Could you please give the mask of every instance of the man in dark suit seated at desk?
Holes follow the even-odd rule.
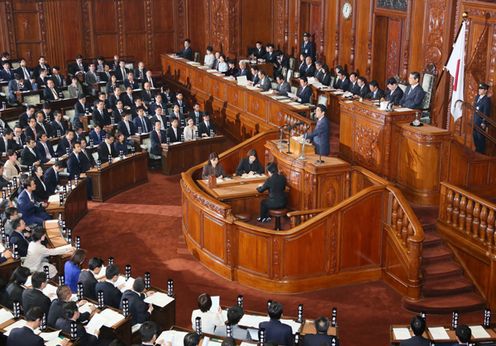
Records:
[[[472,336],[472,332],[470,328],[466,325],[460,325],[456,327],[455,333],[458,343],[457,343],[451,346],[466,346],[473,345],[470,343]]]
[[[399,105],[401,100],[403,96],[403,92],[401,88],[399,87],[397,82],[395,78],[389,78],[387,81],[387,90],[385,96],[385,100],[392,103],[394,105]]]
[[[59,95],[59,91],[56,89],[54,81],[51,79],[47,79],[46,83],[46,87],[43,92],[43,99],[48,102],[58,101],[59,100],[63,98]]]
[[[313,132],[306,134],[306,140],[313,143],[315,147],[316,154],[326,156],[330,155],[329,132],[329,123],[325,115],[326,109],[325,105],[319,104],[316,108],[315,112],[317,119],[317,123]]]
[[[5,129],[4,133],[1,139],[0,140],[0,153],[6,153],[9,149],[12,150],[17,150],[21,148],[17,146],[17,143],[13,140],[14,135],[12,129]]]
[[[88,269],[83,269],[80,273],[78,282],[81,282],[83,285],[83,296],[89,299],[97,300],[97,295],[95,289],[96,285],[98,282],[97,278],[103,266],[103,260],[100,258],[94,257],[89,260],[88,265]]]
[[[23,113],[19,116],[19,120],[18,122],[19,126],[23,129],[28,126],[28,122],[30,118],[34,117],[35,112],[36,108],[34,106],[30,105],[29,105],[24,113]]]
[[[278,168],[276,163],[272,162],[267,165],[267,172],[269,176],[267,180],[264,183],[257,187],[257,191],[261,193],[267,190],[269,190],[268,198],[264,199],[260,202],[260,215],[257,219],[257,221],[264,223],[272,221],[269,215],[269,209],[280,209],[285,208],[287,201],[285,190],[286,186],[286,177],[278,173]]]
[[[430,340],[426,339],[422,336],[426,328],[426,324],[425,319],[420,316],[416,316],[412,318],[410,323],[411,329],[414,334],[414,336],[409,339],[400,342],[400,346],[431,346]]]
[[[60,111],[56,110],[55,112],[54,110],[54,119],[50,124],[51,130],[51,134],[48,134],[52,137],[59,137],[66,133],[67,128],[68,128],[66,123],[62,118],[62,114]]]
[[[290,93],[291,91],[291,87],[281,74],[278,74],[276,77],[277,86],[276,90],[280,96],[287,96],[289,91]]]
[[[47,275],[43,272],[36,272],[31,275],[32,284],[32,288],[25,289],[22,295],[22,305],[25,311],[29,311],[32,307],[39,307],[44,314],[48,315],[51,303],[50,298],[45,295],[42,291],[47,285]]]
[[[167,133],[166,131],[161,129],[161,122],[159,121],[155,121],[155,126],[154,130],[150,134],[151,145],[150,149],[150,153],[158,158],[161,158],[162,152],[162,150],[167,142]],[[173,141],[170,142],[173,143]]]
[[[45,119],[45,115],[43,111],[40,111],[36,113],[36,124],[35,126],[38,137],[39,135],[40,137],[42,133],[47,134],[49,137],[52,131],[49,122]]]
[[[92,119],[94,124],[103,127],[110,124],[111,123],[109,114],[105,108],[105,102],[102,100],[98,100],[96,107],[93,111],[92,115]]]
[[[349,91],[350,85],[351,84],[349,79],[348,79],[345,71],[341,69],[340,68],[337,72],[337,78],[334,84],[334,88],[340,90],[345,91]]]
[[[59,175],[62,170],[63,172],[63,165],[61,161],[56,160],[53,165],[46,170],[44,174],[44,181],[46,185],[46,189],[48,194],[53,195],[59,182]]]
[[[312,90],[311,89],[308,85],[308,80],[306,76],[300,78],[300,87],[297,92],[296,96],[296,100],[300,103],[304,104],[306,103],[310,103],[312,94]]]
[[[180,127],[179,126],[179,122],[177,118],[172,118],[171,121],[171,127],[166,130],[167,137],[169,142],[172,143],[180,142],[182,141],[181,134],[182,136],[182,131]]]
[[[96,294],[98,295],[99,290],[103,292],[104,304],[118,309],[120,305],[122,294],[118,287],[115,286],[115,282],[118,280],[119,274],[119,269],[117,265],[111,264],[106,269],[106,280],[98,282],[95,287]]]
[[[265,338],[268,343],[272,343],[278,345],[293,345],[293,335],[292,330],[290,326],[279,322],[283,312],[282,304],[275,301],[270,304],[268,308],[268,313],[271,321],[263,322],[259,323],[259,329],[265,329]]]
[[[137,277],[134,282],[132,288],[125,291],[122,295],[120,306],[121,310],[123,307],[123,300],[128,298],[129,307],[129,311],[132,317],[132,325],[144,323],[150,319],[151,313],[153,310],[153,306],[144,302],[146,295],[144,292],[145,288],[144,279],[141,277]]]
[[[425,95],[425,92],[422,87],[419,83],[420,79],[420,72],[410,72],[408,80],[410,85],[406,89],[402,98],[399,104],[403,107],[414,109],[421,109],[423,100]]]
[[[36,224],[41,226],[45,220],[49,220],[51,217],[46,213],[44,209],[47,205],[47,204],[43,202],[39,203],[34,201],[33,191],[36,189],[36,185],[34,179],[30,176],[23,185],[24,189],[19,195],[17,200],[18,202],[18,208],[21,214],[22,212],[22,217],[28,225]]]
[[[86,113],[89,109],[86,104],[86,97],[83,93],[78,96],[78,100],[76,103],[74,107],[74,117],[72,121],[73,121],[73,128],[77,128],[79,127],[83,128],[82,118]]]
[[[366,78],[362,76],[359,76],[357,79],[357,87],[358,85],[357,91],[355,95],[363,99],[365,99],[369,93],[369,87],[368,87]]]
[[[64,304],[64,317],[58,318],[55,324],[55,328],[67,334],[71,334],[71,322],[76,322],[76,332],[78,344],[82,345],[89,346],[97,345],[98,341],[97,337],[87,332],[83,324],[79,320],[81,315],[75,302],[69,302]]]
[[[247,80],[251,80],[252,78],[251,72],[250,69],[248,69],[246,61],[242,60],[238,63],[239,68],[236,77],[245,76],[246,76]]]
[[[193,109],[189,114],[190,118],[192,118],[193,119],[195,124],[199,124],[201,121],[203,117],[204,111],[203,113],[200,109],[200,105],[199,103],[195,103],[193,107]]]
[[[371,100],[380,100],[384,97],[384,93],[382,89],[380,89],[378,84],[376,80],[372,80],[369,84],[369,88],[370,92],[368,93],[367,98]]]
[[[131,120],[131,115],[129,111],[125,111],[124,114],[123,120],[118,124],[118,130],[125,135],[126,138],[135,134],[136,132],[136,128],[134,124]]]
[[[304,346],[331,346],[334,338],[335,346],[339,345],[339,342],[335,336],[326,335],[329,327],[329,320],[325,317],[321,317],[316,319],[314,323],[317,334],[306,334],[304,337]]]
[[[57,154],[58,156],[62,156],[70,152],[71,149],[75,141],[74,142],[74,137],[75,135],[73,130],[67,130],[66,135],[60,139],[60,140],[57,147]]]
[[[47,325],[53,328],[56,328],[56,321],[60,318],[65,318],[64,307],[65,304],[71,301],[72,295],[71,289],[65,285],[61,285],[57,287],[56,295],[57,293],[57,299],[53,300],[50,307],[47,319]],[[88,321],[90,318],[90,312],[80,313],[78,320],[80,322]],[[93,311],[95,308],[92,306],[89,308]]]
[[[77,176],[82,176],[88,170],[92,167],[91,161],[82,151],[82,144],[84,140],[82,140],[81,143],[78,142],[73,145],[73,152],[69,156],[67,162],[67,168],[69,175],[69,179],[73,179]],[[92,181],[88,180],[88,191],[91,196],[91,190],[90,186]],[[87,155],[91,158],[90,154]]]
[[[26,257],[29,244],[29,241],[24,234],[26,230],[26,225],[23,219],[20,217],[12,221],[12,226],[13,230],[12,234],[10,238],[10,243],[17,245],[18,252],[20,257]]]
[[[36,144],[36,143],[32,138],[28,138],[25,148],[22,150],[21,155],[21,163],[26,166],[30,167],[32,166],[39,165],[41,162],[40,158],[36,152],[35,150]]]
[[[200,138],[205,137],[210,137],[211,135],[215,130],[214,126],[210,120],[209,114],[204,113],[206,114],[203,114],[203,122],[198,125],[198,135]]]
[[[143,107],[139,107],[138,106],[137,111],[138,116],[134,119],[134,124],[136,129],[137,128],[139,133],[147,133],[151,131],[152,130],[152,126],[149,119],[145,116],[145,111]]]
[[[151,346],[156,345],[156,341],[158,336],[158,328],[154,321],[145,321],[141,326],[139,330],[141,336],[141,340],[142,342],[140,346]]]
[[[269,78],[264,71],[260,70],[258,73],[259,78],[259,82],[254,86],[259,88],[263,91],[267,91],[271,89],[271,82]]]
[[[107,133],[105,139],[98,147],[98,156],[101,163],[105,163],[109,161],[109,155],[113,158],[117,157],[118,155],[113,145],[114,139],[114,135],[110,133]]]
[[[39,140],[36,145],[36,152],[38,156],[38,157],[41,161],[41,163],[46,163],[56,156],[52,144],[48,141],[48,137],[47,134],[42,134]]]
[[[89,138],[91,144],[91,141],[93,145],[98,145],[104,141],[106,132],[102,130],[100,125],[96,124],[98,125],[93,126],[95,127],[90,131]]]
[[[45,341],[39,336],[33,332],[40,327],[43,316],[43,311],[38,307],[34,307],[26,312],[25,317],[27,322],[26,326],[20,328],[16,328],[11,331],[7,339],[7,346],[18,346],[22,345],[37,346],[41,346],[45,345]]]
[[[22,78],[22,76],[16,73],[14,76],[14,79],[9,81],[8,85],[7,94],[7,100],[9,104],[14,105],[18,103],[17,94],[17,92],[28,91],[30,90],[28,83],[25,82]]]
[[[184,48],[180,51],[176,53],[179,56],[185,59],[192,61],[194,60],[193,52],[190,46],[191,46],[191,42],[188,38],[184,40]]]

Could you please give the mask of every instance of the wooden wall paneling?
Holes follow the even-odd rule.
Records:
[[[174,20],[175,34],[175,44],[176,50],[179,50],[182,46],[184,39],[188,38],[189,34],[187,22],[188,18],[188,0],[173,0],[174,8],[174,14],[175,22]]]
[[[122,3],[122,11],[119,11],[119,16],[122,12],[122,18],[123,28],[119,36],[122,36],[123,46],[122,50],[126,56],[133,56],[138,61],[147,61],[147,46],[146,23],[146,14],[145,5],[146,1],[138,0],[127,0]]]
[[[173,9],[174,7],[173,0],[152,0],[151,5],[151,35],[152,41],[148,48],[153,55],[150,64],[157,69],[160,65],[160,53],[176,51],[180,48],[174,45],[175,28],[174,30],[175,21]],[[196,49],[196,44],[193,44],[193,48]],[[201,30],[205,30],[202,27]]]
[[[188,27],[189,37],[192,41],[192,46],[194,51],[198,51],[203,58],[206,48],[210,43],[208,40],[208,34],[205,27],[207,21],[205,0],[188,0],[188,21],[187,19]]]
[[[346,0],[339,0],[339,9],[338,14],[340,31],[339,32],[339,48],[338,63],[344,67],[349,72],[353,67],[353,54],[354,48],[352,48],[354,43],[354,39],[352,37],[354,18],[356,15],[355,7],[352,13],[352,18],[346,19],[342,16],[342,6]]]
[[[362,75],[369,77],[371,68],[371,53],[372,45],[371,41],[372,37],[372,28],[371,24],[373,16],[373,1],[356,1],[356,10],[355,37],[356,35],[354,53],[355,57],[354,62],[354,70],[358,71]],[[382,81],[378,82],[382,85]]]
[[[238,50],[238,55],[243,56],[247,56],[247,47],[255,47],[255,42],[259,40],[264,43],[272,43],[274,26],[282,23],[274,24],[278,21],[278,17],[284,19],[284,12],[280,14],[276,13],[276,17],[272,17],[272,8],[273,4],[272,1],[262,0],[240,0],[240,19],[241,19],[239,27],[241,32],[241,38]],[[278,44],[274,44],[277,46],[284,42],[284,36],[282,36]],[[284,1],[281,1],[282,5],[284,5]],[[281,29],[284,30],[284,24]]]
[[[271,9],[271,17],[273,21],[272,32],[272,36],[271,40],[277,49],[284,51],[288,51],[289,35],[289,29],[288,25],[289,19],[289,0],[272,0]]]
[[[339,40],[339,26],[338,22],[339,6],[339,0],[328,0],[326,5],[325,28],[325,42],[324,47],[326,59],[326,63],[331,67],[338,64]]]
[[[14,38],[9,34],[12,29],[8,24],[7,15],[7,10],[8,6],[10,6],[9,2],[0,2],[0,52],[10,51],[10,54],[14,54],[10,47],[11,42]]]
[[[387,23],[386,63],[385,75],[380,78],[379,81],[384,87],[385,85],[384,81],[391,76],[401,75],[401,61],[402,63],[401,54],[402,40],[403,28],[403,24],[401,18],[388,18]]]
[[[388,21],[387,17],[383,16],[374,15],[373,41],[372,60],[371,79],[382,80],[386,76],[387,56],[387,39],[386,39],[388,31]]]

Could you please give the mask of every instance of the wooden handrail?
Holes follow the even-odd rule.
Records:
[[[319,208],[321,209],[302,210],[289,212],[288,211],[287,216],[290,220],[290,222],[291,228],[295,227],[303,222],[304,222],[318,214],[328,209],[329,208]]]
[[[406,226],[408,230],[408,236],[406,240],[409,242],[418,243],[422,243],[424,239],[424,235],[423,228],[421,224],[413,210],[408,202],[399,189],[391,185],[387,185],[387,190],[390,191],[393,196],[391,220],[391,226],[394,228],[399,226],[397,225],[401,225],[402,229],[401,230],[397,229],[398,233],[400,231],[403,233],[405,231],[404,227]],[[401,209],[403,217],[403,220],[399,220],[399,215],[396,215],[397,219],[394,219],[395,204],[397,204]],[[404,224],[405,220],[406,216],[407,225]],[[394,221],[397,221],[395,226]]]

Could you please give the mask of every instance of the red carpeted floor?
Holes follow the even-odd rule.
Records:
[[[122,269],[125,264],[132,264],[133,276],[143,275],[147,270],[151,273],[152,284],[165,289],[168,278],[174,278],[177,301],[177,325],[190,327],[190,316],[192,309],[196,308],[196,297],[203,292],[221,296],[221,304],[226,305],[235,304],[237,294],[244,294],[246,309],[264,311],[267,299],[279,300],[284,304],[286,314],[295,316],[298,303],[303,303],[306,317],[311,318],[323,315],[329,316],[332,306],[338,307],[338,324],[342,345],[386,345],[389,341],[389,324],[408,323],[413,314],[403,309],[401,305],[401,296],[383,282],[373,282],[365,284],[345,286],[308,293],[285,295],[268,294],[224,279],[207,270],[188,252],[181,232],[181,196],[179,182],[179,176],[167,177],[160,173],[150,172],[148,183],[121,194],[103,203],[89,203],[89,213],[80,221],[74,233],[81,236],[82,247],[88,250],[90,256],[108,257],[113,256]],[[481,323],[482,313],[461,314],[461,323]],[[450,324],[451,316],[428,316],[428,322],[435,323]]]

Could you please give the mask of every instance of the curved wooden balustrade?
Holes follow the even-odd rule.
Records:
[[[289,212],[286,214],[290,221],[291,228],[293,228],[310,219],[314,217],[324,211],[328,209],[329,208],[321,208],[317,209],[305,210]]]
[[[423,230],[405,199],[397,189],[388,185],[386,181],[361,167],[352,167],[350,174],[352,183],[346,186],[346,198],[330,208],[315,210],[316,216],[302,219],[300,224],[283,231],[276,231],[238,220],[231,203],[224,203],[214,198],[202,189],[195,180],[200,174],[202,165],[198,165],[183,173],[181,182],[183,207],[183,231],[188,247],[194,256],[210,269],[225,278],[238,281],[243,284],[272,292],[300,292],[356,282],[384,279],[410,298],[415,299],[419,297],[419,269],[421,245],[423,238]],[[251,148],[262,148],[266,141],[276,138],[279,133],[275,130],[259,134],[220,155],[220,162],[228,173],[233,171],[239,159]],[[258,210],[258,199],[254,199],[251,203],[247,202],[247,210],[254,211]],[[289,214],[299,218],[305,215],[305,211],[297,211]]]
[[[492,309],[496,308],[496,240],[495,236],[496,218],[496,204],[482,198],[463,189],[442,181],[437,229],[448,241],[459,261],[463,265],[465,272],[472,280],[479,291],[489,303]]]

